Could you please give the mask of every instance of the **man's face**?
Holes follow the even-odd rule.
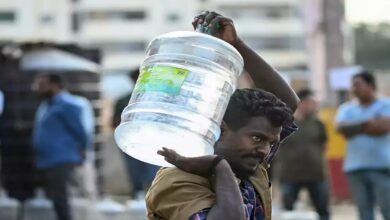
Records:
[[[228,128],[224,130],[219,142],[215,147],[215,152],[216,154],[224,157],[229,163],[238,178],[247,178],[252,175],[253,175],[258,165],[263,162],[266,157],[270,152],[272,144],[273,145],[279,141],[282,127],[273,127],[269,120],[261,116],[251,118],[247,125],[235,131],[231,130]]]
[[[52,83],[50,83],[49,79],[46,77],[42,76],[38,76],[34,81],[32,87],[32,88],[39,96],[40,97],[45,99],[46,98],[50,98],[53,94],[54,93],[53,90],[54,88]]]
[[[298,111],[303,113],[303,115],[308,116],[310,116],[316,113],[318,109],[318,104],[316,100],[313,96],[308,96],[299,103],[298,107]]]
[[[373,87],[369,84],[368,84],[360,77],[354,77],[352,83],[352,91],[353,93],[358,99],[363,100],[367,99],[374,91]]]

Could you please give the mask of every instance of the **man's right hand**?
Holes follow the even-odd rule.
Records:
[[[240,40],[237,35],[233,22],[230,18],[225,17],[213,11],[212,12],[206,11],[196,16],[195,16],[194,20],[192,23],[194,29],[197,29],[198,25],[202,25],[203,27],[207,29],[209,34],[216,37],[221,39],[234,46],[234,45],[240,41]]]

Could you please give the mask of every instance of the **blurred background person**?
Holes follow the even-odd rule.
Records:
[[[0,89],[0,119],[1,121],[1,117],[4,109],[4,95],[2,91]],[[1,173],[1,163],[2,165],[1,161],[2,157],[1,152],[2,143],[1,142],[1,133],[0,136],[0,175]],[[0,177],[0,191],[2,187],[1,188],[2,183],[1,180],[2,182],[1,174]]]
[[[36,120],[33,133],[33,143],[36,155],[36,166],[42,173],[44,189],[53,203],[58,220],[72,220],[68,196],[67,184],[69,183],[73,169],[82,163],[85,150],[88,144],[88,136],[82,120],[83,109],[77,104],[79,100],[72,96],[64,90],[62,78],[56,74],[48,73],[37,76],[34,81],[33,88],[42,100],[36,114]]]
[[[343,169],[346,174],[353,199],[357,206],[359,214],[361,220],[374,220],[374,204],[378,204],[385,220],[390,220],[390,99],[376,95],[376,82],[374,77],[369,71],[364,71],[353,76],[352,81],[352,91],[356,98],[340,106],[336,118],[337,130],[347,138],[347,151]]]
[[[95,130],[95,119],[93,107],[88,99],[82,96],[72,94],[69,92],[63,92],[61,96],[69,102],[74,104],[81,109],[81,122],[87,139],[85,145],[80,152],[82,161],[79,166],[76,166],[73,174],[71,180],[73,188],[78,196],[82,196],[90,198],[96,196],[96,190],[94,186],[95,182],[94,177],[95,179],[93,168],[94,170],[94,166],[93,137]]]
[[[283,143],[278,154],[277,165],[279,173],[281,190],[282,200],[283,205],[286,210],[293,210],[295,204],[298,198],[299,192],[303,189],[307,189],[309,193],[312,202],[321,220],[329,220],[329,188],[327,178],[325,162],[325,147],[327,139],[325,128],[322,122],[318,119],[317,114],[318,105],[311,90],[304,89],[297,92],[300,102],[294,116],[297,124],[299,127],[298,131]]]
[[[150,186],[159,167],[157,166],[145,163],[134,158],[121,151],[125,164],[126,171],[130,182],[132,186],[132,193],[131,197],[137,199],[144,199],[145,193],[148,187]],[[122,111],[125,109],[128,104],[131,97],[131,92],[117,99],[114,109],[114,113],[112,123],[113,127],[116,128],[120,124]],[[133,81],[134,86],[138,78],[139,74],[138,68],[129,72],[129,78]]]
[[[0,89],[0,117],[2,115],[4,108],[4,95],[2,91]]]

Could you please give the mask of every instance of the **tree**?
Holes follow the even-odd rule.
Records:
[[[368,24],[362,23],[354,26],[355,44],[356,52],[355,56],[356,60],[356,64],[358,64],[370,69],[390,69],[390,23]]]

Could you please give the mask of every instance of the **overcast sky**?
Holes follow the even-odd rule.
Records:
[[[372,23],[381,22],[385,21],[390,23],[390,0],[346,0],[346,16],[347,20],[354,23],[359,22],[365,22]]]

